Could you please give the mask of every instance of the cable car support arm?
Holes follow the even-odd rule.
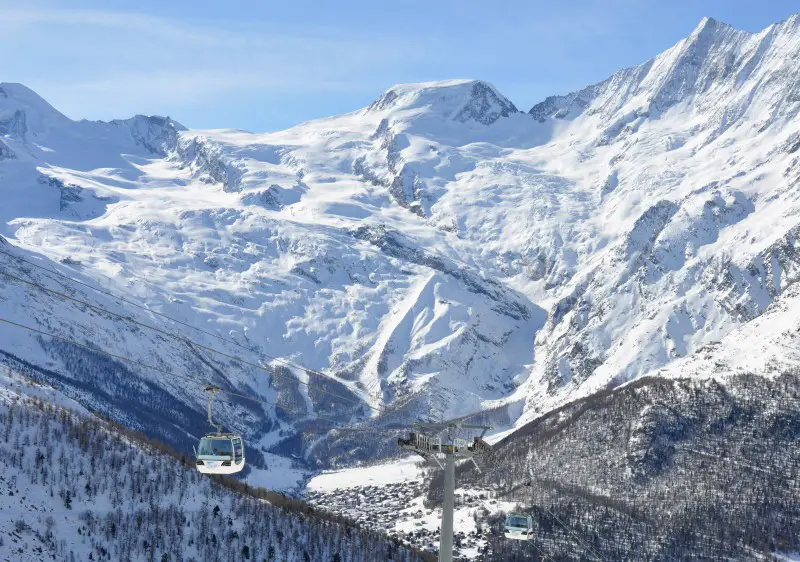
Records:
[[[205,388],[205,391],[209,393],[208,406],[208,421],[211,426],[216,428],[218,433],[222,433],[223,426],[214,422],[212,414],[212,407],[214,396],[217,392],[222,392],[221,388],[211,385],[210,385]]]

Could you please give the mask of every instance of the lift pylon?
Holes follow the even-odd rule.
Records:
[[[439,552],[439,562],[453,562],[453,525],[454,511],[455,465],[456,460],[470,459],[480,471],[475,458],[489,459],[492,452],[491,446],[482,439],[491,426],[468,425],[457,422],[442,422],[440,423],[415,423],[414,427],[436,434],[432,436],[411,432],[408,439],[398,438],[398,445],[402,448],[413,451],[434,462],[444,470],[444,493]],[[474,431],[481,430],[480,434],[471,441],[455,436],[460,431]]]

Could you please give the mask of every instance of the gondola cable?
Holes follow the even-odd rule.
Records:
[[[576,541],[599,560],[603,562],[604,558],[598,554],[595,550],[581,540],[577,533],[576,533],[568,526],[564,523],[549,509],[546,506],[542,505],[542,509],[552,516],[565,530],[574,537]]]

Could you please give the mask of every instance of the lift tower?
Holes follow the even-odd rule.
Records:
[[[431,436],[411,431],[408,439],[398,438],[398,446],[413,451],[434,462],[444,470],[444,492],[439,551],[439,562],[453,562],[453,532],[455,473],[455,460],[460,459],[470,459],[480,471],[476,459],[488,459],[492,451],[490,445],[482,439],[491,426],[467,425],[456,421],[436,423],[415,423],[414,427],[435,435]],[[480,430],[480,434],[471,441],[456,436],[459,432]]]

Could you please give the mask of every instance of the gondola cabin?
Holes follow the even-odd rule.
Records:
[[[530,540],[533,530],[533,522],[531,516],[527,516],[515,514],[511,514],[506,519],[504,527],[504,534],[506,538],[517,540]]]
[[[242,438],[236,434],[222,433],[211,433],[206,435],[200,440],[199,448],[196,452],[196,467],[199,472],[209,474],[232,474],[240,472],[245,467],[245,452]]]

